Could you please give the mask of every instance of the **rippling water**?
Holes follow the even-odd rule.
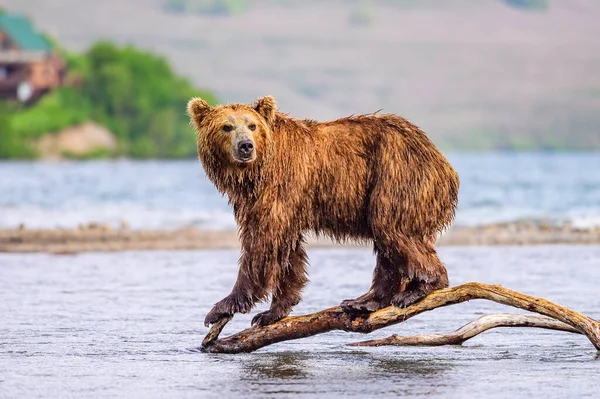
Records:
[[[583,336],[535,329],[497,329],[470,340],[464,346],[432,348],[350,348],[344,344],[366,338],[359,334],[336,332],[270,346],[252,354],[230,355],[204,354],[196,351],[206,330],[201,323],[210,305],[228,293],[235,279],[238,251],[215,251],[91,253],[75,255],[19,254],[0,254],[0,397],[145,397],[258,398],[405,397],[492,398],[538,397],[553,398],[596,398],[600,388],[600,362],[592,345]],[[453,285],[469,281],[496,283],[536,296],[543,296],[600,320],[600,246],[573,247],[555,246],[551,247],[445,247],[439,252],[447,264]],[[363,293],[368,288],[374,260],[369,249],[345,249],[311,250],[310,282],[296,313],[314,312]],[[506,307],[483,301],[474,301],[430,312],[367,336],[382,337],[393,333],[412,334],[450,331],[486,312],[506,312]],[[235,317],[223,334],[229,334],[249,326],[251,314]]]
[[[109,161],[45,163],[0,162],[0,227],[15,227],[22,223],[30,227],[75,227],[81,223],[97,222],[117,225],[123,220],[127,220],[132,228],[176,228],[184,226],[195,226],[203,228],[232,228],[234,224],[231,211],[226,202],[206,179],[198,160],[182,161]],[[449,157],[461,176],[460,202],[456,223],[473,225],[522,219],[541,219],[558,222],[571,221],[578,226],[600,225],[600,154],[451,154]]]

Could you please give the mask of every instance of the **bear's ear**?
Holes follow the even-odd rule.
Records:
[[[204,117],[210,109],[210,107],[207,102],[200,98],[192,98],[188,103],[187,107],[187,111],[192,120],[193,121],[200,122]]]
[[[259,113],[269,124],[273,122],[277,110],[277,106],[274,97],[270,96],[264,96],[266,97],[259,98],[256,102],[254,106],[255,111]]]

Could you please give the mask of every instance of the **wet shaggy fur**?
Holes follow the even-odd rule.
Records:
[[[301,299],[301,291],[307,281],[306,268],[307,256],[304,247],[303,234],[312,231],[338,240],[353,239],[373,241],[377,259],[371,289],[358,299],[341,302],[347,312],[370,312],[390,305],[407,306],[434,290],[448,286],[447,272],[438,257],[434,246],[438,233],[449,226],[454,217],[460,180],[449,162],[420,129],[399,116],[387,114],[353,116],[326,122],[295,119],[277,111],[273,97],[262,97],[254,105],[234,104],[210,107],[201,99],[192,99],[188,105],[188,112],[197,133],[198,155],[208,177],[220,192],[227,195],[239,227],[242,247],[238,277],[231,293],[215,305],[204,321],[208,325],[227,315],[249,312],[256,302],[272,297],[271,308],[253,318],[253,324],[266,325],[285,317]],[[233,151],[238,137],[251,137],[254,143],[255,159],[250,162],[239,162]]]

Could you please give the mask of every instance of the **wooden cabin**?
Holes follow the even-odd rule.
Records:
[[[28,19],[20,15],[3,12],[0,16],[0,100],[14,99],[23,102],[31,102],[38,98],[45,93],[61,85],[65,76],[66,68],[65,62],[55,53],[47,39],[35,31]]]

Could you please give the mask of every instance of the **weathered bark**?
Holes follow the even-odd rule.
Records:
[[[407,336],[393,335],[387,338],[358,342],[349,344],[349,346],[430,346],[459,345],[472,338],[490,329],[500,327],[533,327],[567,332],[581,334],[580,331],[564,323],[546,316],[527,314],[489,314],[481,317],[467,324],[453,332],[445,334],[432,334],[412,336]]]
[[[435,291],[422,300],[404,309],[391,306],[363,316],[353,316],[342,311],[340,307],[331,308],[310,315],[289,317],[264,327],[252,327],[226,338],[217,339],[223,327],[230,320],[224,320],[213,325],[202,345],[202,351],[214,353],[231,353],[250,352],[274,343],[310,336],[334,330],[368,333],[381,328],[402,322],[425,311],[474,299],[485,299],[544,315],[568,325],[586,336],[600,352],[600,322],[574,311],[541,298],[532,297],[497,285],[490,285],[472,282],[451,288]]]

